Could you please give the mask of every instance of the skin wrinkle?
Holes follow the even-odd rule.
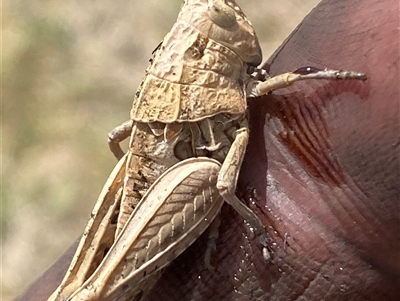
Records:
[[[355,204],[356,204],[355,208],[358,212],[358,214],[364,218],[366,222],[368,222],[371,226],[370,230],[371,229],[375,229],[378,225],[378,228],[383,228],[383,225],[380,224],[379,220],[377,220],[375,216],[376,216],[372,211],[371,214],[367,215],[370,211],[366,205],[366,196],[362,194],[362,192],[353,180],[349,177],[348,176],[347,185],[344,187],[349,189],[353,194],[353,198],[354,202],[351,202]],[[350,187],[354,185],[354,188]],[[364,228],[363,232],[366,232]],[[357,208],[360,207],[362,208]]]
[[[301,135],[303,132],[299,126],[299,130],[295,130],[292,132],[296,133],[297,140],[293,139],[293,143],[297,145],[298,152],[302,155],[298,155],[303,163],[308,164],[306,168],[310,169],[312,164],[312,169],[314,173],[317,172],[319,177],[321,177],[323,181],[328,182],[332,180],[337,183],[337,181],[334,176],[334,173],[330,171],[328,164],[323,164],[328,162],[324,162],[324,157],[322,153],[312,148],[312,144],[306,142],[311,142],[306,135]],[[305,136],[308,138],[306,139],[302,138]],[[302,159],[306,157],[306,160]],[[306,163],[303,161],[309,161]]]
[[[310,118],[305,118],[301,119],[300,116],[306,117],[303,112],[308,109],[308,105],[303,105],[299,101],[299,110],[300,114],[296,116],[297,123],[299,126],[299,130],[294,130],[300,137],[297,143],[305,146],[303,151],[299,151],[302,153],[310,153],[310,156],[306,156],[312,160],[314,159],[314,165],[317,170],[319,170],[319,174],[323,176],[325,173],[338,185],[345,180],[340,176],[340,172],[336,171],[338,167],[332,159],[332,156],[328,156],[327,152],[331,149],[324,147],[319,143],[321,136],[324,137],[325,135],[317,135],[317,132],[312,130],[310,126],[310,122],[305,122],[305,120],[309,120],[313,121],[312,125],[318,124],[315,119],[310,116]],[[312,135],[314,139],[308,138]],[[320,168],[316,168],[319,164]],[[327,181],[326,177],[323,181]],[[303,136],[306,139],[301,139]],[[303,132],[306,135],[302,135]],[[312,145],[308,147],[307,145]]]
[[[282,152],[279,154],[285,156],[285,159],[294,163],[289,166],[283,164],[283,162],[280,164],[279,169],[285,172],[285,173],[289,178],[293,178],[296,180],[296,184],[300,186],[303,190],[304,191],[310,191],[311,186],[312,187],[311,191],[316,193],[317,189],[317,188],[314,183],[311,182],[306,185],[307,181],[309,175],[308,175],[302,171],[303,172],[299,173],[296,171],[300,168],[299,167],[295,161],[293,159],[293,155],[292,157],[290,153]],[[279,143],[277,142],[273,144],[280,149],[284,150],[283,146]]]
[[[303,127],[300,125],[304,124],[303,120],[307,120],[307,118],[302,118],[304,119],[297,119],[297,123],[299,124],[300,131],[294,131],[297,133],[302,133],[306,131],[304,129],[307,127]],[[347,181],[341,176],[340,175],[341,173],[340,172],[335,174],[338,175],[334,177],[338,179],[335,181],[338,183],[343,182],[341,183],[345,183]],[[307,108],[306,106],[302,106],[300,102],[299,108],[300,106],[300,112],[303,112],[302,108],[306,109]],[[317,153],[316,155],[315,153],[311,155],[310,158],[318,158]],[[333,171],[336,169],[334,168],[325,168],[326,171],[332,170]],[[310,139],[301,139],[301,142],[308,141],[310,141]],[[335,166],[337,164],[330,164],[331,167]],[[347,196],[350,196],[351,194],[352,193],[348,193]],[[325,165],[326,167],[326,164],[322,164],[322,166]],[[299,137],[305,137],[300,135]],[[308,135],[306,134],[305,136],[307,137]],[[331,173],[331,179],[332,177],[333,173],[332,175]],[[304,149],[303,154],[305,151]],[[339,176],[341,179],[338,178]],[[304,113],[303,116],[305,116]],[[300,144],[300,142],[297,143]],[[310,123],[305,123],[308,124]]]
[[[322,264],[319,270],[317,271],[316,272],[314,279],[311,280],[313,281],[310,281],[308,286],[307,287],[304,291],[303,296],[306,300],[310,300],[309,299],[306,295],[310,294],[310,290],[312,295],[313,292],[312,292],[314,285],[319,286],[323,286],[318,284],[322,279],[324,283],[329,283],[328,279],[322,276],[322,270],[327,263],[326,262]],[[325,292],[321,291],[321,295],[324,295],[324,293]]]
[[[304,125],[305,125],[304,128],[303,132],[305,133],[306,140],[310,146],[310,151],[314,152],[312,153],[317,153],[319,149],[323,149],[324,148],[318,146],[320,146],[320,139],[316,138],[321,136],[317,134],[319,134],[316,130],[316,124],[318,124],[318,120],[315,119],[312,113],[310,106],[299,106],[299,108],[300,114],[302,118],[301,120]],[[311,120],[313,122],[304,122],[307,120]],[[326,163],[321,162],[321,163],[326,165]]]
[[[331,157],[332,145],[330,142],[328,134],[328,130],[326,126],[326,123],[323,117],[324,117],[323,110],[317,105],[316,105],[315,101],[310,101],[308,106],[312,107],[310,110],[312,116],[316,116],[314,118],[317,122],[314,123],[316,132],[320,134],[317,136],[321,139],[319,139],[319,144],[321,148],[327,150],[324,154],[330,158],[331,158],[332,162],[331,162],[335,167],[336,170],[337,166],[337,162]]]
[[[245,262],[249,260],[250,254],[249,254],[252,250],[248,248],[250,242],[247,235],[246,236],[243,232],[242,236],[245,243],[240,246],[241,255],[240,258],[244,258],[243,260],[239,260],[238,263],[239,263],[236,269],[233,273],[233,278],[235,282],[234,286],[234,290],[237,295],[245,295],[252,294],[252,290],[250,288],[246,288],[246,281],[250,278],[254,278],[254,265],[245,266]]]
[[[317,157],[316,155],[312,156],[307,155],[309,152],[305,150],[310,147],[308,145],[313,144],[311,143],[305,143],[303,142],[308,140],[309,135],[304,136],[307,138],[307,139],[301,139],[304,137],[303,132],[301,129],[305,127],[302,126],[304,123],[297,119],[297,122],[293,121],[289,121],[291,124],[289,128],[293,130],[288,132],[287,137],[289,138],[285,138],[285,141],[292,141],[291,145],[293,145],[297,147],[298,151],[293,154],[299,155],[300,154],[306,158],[311,164],[313,166],[317,169],[317,164],[311,162],[317,162],[315,157]],[[292,137],[291,132],[295,132],[298,137],[298,139],[290,138]],[[290,120],[293,118],[291,117],[288,118],[284,120]],[[285,111],[286,107],[286,106],[282,107]],[[319,172],[317,173],[322,174],[320,170]],[[297,130],[298,127],[300,130]],[[283,135],[280,136],[283,137]]]
[[[320,130],[321,133],[325,133],[322,136],[326,148],[332,151],[333,147],[332,143],[333,142],[328,139],[329,132],[329,128],[327,124],[327,120],[326,119],[321,117],[320,119],[320,123],[317,124],[322,127]],[[324,97],[318,97],[317,99],[312,101],[311,103],[315,106],[315,108],[320,116],[324,116],[328,110],[326,106],[326,104],[324,100]],[[328,98],[330,99],[331,97],[330,93],[327,91],[324,95]],[[315,95],[319,95],[319,90],[317,89],[315,93],[317,94]]]
[[[347,194],[347,199],[343,198],[340,194],[344,192],[343,190],[337,191],[335,188],[334,191],[330,190],[334,195],[325,203],[329,204],[329,207],[332,213],[336,218],[337,222],[339,223],[335,229],[334,228],[335,235],[344,238],[343,234],[341,234],[342,230],[341,230],[349,221],[353,221],[354,226],[351,233],[357,233],[356,237],[359,239],[361,238],[360,235],[366,238],[365,229],[357,231],[356,225],[365,224],[361,221],[360,221],[357,215],[353,213],[352,214],[353,210],[348,207],[352,204],[348,204],[348,200],[351,200],[352,193]],[[337,210],[338,206],[339,205],[340,210]]]
[[[338,195],[334,198],[332,198],[333,201],[338,200],[339,200],[339,204],[341,204],[342,208],[344,209],[343,212],[344,214],[348,213],[351,217],[351,215],[348,210],[345,209],[347,209],[345,205],[345,203],[340,203],[340,198],[341,199],[339,195]],[[346,194],[348,195],[346,196],[351,197],[352,195],[352,193],[350,192]],[[342,216],[342,213],[337,213],[336,216],[338,217]],[[331,208],[335,209],[335,206],[331,206]],[[322,191],[320,194],[323,195]],[[346,192],[344,191],[343,191],[344,193]],[[343,182],[345,182],[344,180]],[[329,205],[329,202],[328,203]],[[354,220],[354,217],[353,218]],[[350,219],[351,221],[351,218]]]
[[[346,186],[343,187],[343,189],[347,187],[347,188],[351,190],[352,193],[357,200],[358,201],[354,203],[358,205],[358,206],[362,205],[362,207],[361,208],[357,208],[361,215],[364,212],[369,212],[367,207],[365,203],[368,198],[368,197],[363,191],[361,186],[357,184],[357,182],[353,180],[351,176],[346,173],[344,174]],[[377,222],[376,218],[373,217],[376,215],[375,214],[371,214],[372,218],[374,218],[375,223]],[[371,218],[365,217],[367,221],[371,222]]]
[[[308,289],[310,288],[310,284],[315,280],[315,277],[311,278],[311,276],[306,283],[303,283],[302,292],[300,294],[295,300],[299,300],[299,298],[303,297],[305,294],[307,290]]]

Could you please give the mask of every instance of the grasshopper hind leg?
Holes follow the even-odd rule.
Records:
[[[209,227],[207,231],[208,231],[208,235],[207,246],[204,258],[204,263],[205,267],[209,270],[214,270],[214,268],[211,263],[211,258],[212,254],[216,249],[216,241],[219,236],[219,228],[221,223],[220,214],[220,212],[213,221]]]

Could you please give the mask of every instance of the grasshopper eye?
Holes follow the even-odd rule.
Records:
[[[211,20],[217,25],[224,28],[228,28],[232,27],[237,23],[236,19],[236,15],[235,11],[222,0],[210,0],[208,4],[208,14]]]

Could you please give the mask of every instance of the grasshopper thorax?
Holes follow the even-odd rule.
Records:
[[[249,66],[257,66],[261,61],[261,50],[252,26],[243,13],[234,1],[208,0],[186,0],[175,24],[157,49],[145,76],[136,94],[131,112],[131,119],[138,122],[152,122],[156,121],[164,123],[181,122],[193,122],[214,116],[221,113],[236,115],[244,114],[246,110],[245,84],[249,76],[247,72]]]

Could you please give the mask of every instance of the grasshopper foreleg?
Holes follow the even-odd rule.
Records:
[[[117,159],[119,160],[124,156],[125,152],[121,149],[120,142],[124,141],[126,139],[131,135],[133,125],[133,121],[129,120],[114,128],[108,135],[108,141],[109,147],[112,152]]]
[[[287,87],[298,81],[310,79],[317,79],[340,80],[347,80],[352,79],[365,81],[367,78],[366,74],[359,72],[343,70],[339,70],[327,69],[322,70],[314,67],[302,67],[293,72],[289,72],[285,73],[269,78],[264,81],[255,81],[249,85],[248,97],[255,97],[264,95],[276,90]]]

